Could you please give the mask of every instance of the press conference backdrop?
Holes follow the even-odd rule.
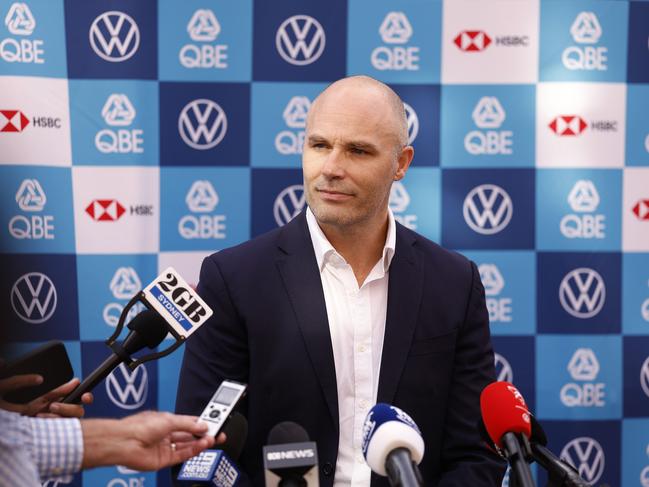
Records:
[[[300,164],[306,113],[317,92],[344,75],[367,74],[389,83],[405,102],[410,140],[417,151],[407,178],[394,184],[389,204],[400,222],[449,248],[456,249],[477,262],[485,286],[499,379],[515,381],[547,429],[551,449],[578,467],[581,474],[596,485],[649,487],[649,30],[649,3],[620,1],[514,1],[260,0],[112,1],[0,0],[0,172],[3,329],[20,350],[51,338],[64,339],[77,375],[86,376],[108,352],[102,341],[110,335],[127,300],[170,264],[195,284],[202,257],[284,224],[305,207]],[[121,416],[145,409],[173,409],[181,352],[130,372],[121,366],[97,390],[87,416]],[[141,473],[118,467],[89,471],[77,476],[74,485],[124,487],[168,485],[167,474]]]

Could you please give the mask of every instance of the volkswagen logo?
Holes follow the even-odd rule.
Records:
[[[126,365],[122,363],[107,377],[105,383],[106,391],[111,401],[117,406],[123,409],[132,410],[139,408],[145,403],[148,393],[148,376],[146,367],[140,364],[135,370],[131,371]]]
[[[56,289],[51,279],[44,274],[36,272],[31,272],[20,277],[13,286],[10,294],[12,307],[16,314],[23,320],[29,323],[36,324],[42,323],[48,320],[54,314],[57,304],[57,294]]]
[[[324,50],[326,42],[325,31],[319,22],[313,17],[306,15],[294,15],[283,22],[277,30],[275,41],[277,50],[281,57],[287,62],[294,65],[301,66],[307,65],[313,63],[320,57]]]
[[[507,192],[502,188],[493,184],[483,184],[472,189],[465,198],[463,206],[463,214],[465,221],[470,228],[476,232],[485,235],[493,235],[503,230],[509,223],[513,215],[513,204],[511,199]]]
[[[604,281],[600,274],[594,270],[589,268],[579,268],[571,271],[564,277],[560,284],[559,293],[559,297],[561,304],[565,311],[576,318],[585,319],[590,318],[598,314],[601,310],[605,302],[606,294],[606,290]]]
[[[227,131],[227,118],[225,113],[221,107],[214,101],[207,99],[197,99],[187,104],[181,112],[178,121],[178,127],[181,138],[188,146],[198,150],[207,150],[213,148],[221,142]]]
[[[513,370],[511,366],[507,360],[501,355],[497,353],[494,353],[495,361],[495,365],[497,381],[504,381],[512,383],[513,381]]]
[[[595,439],[588,437],[581,437],[571,440],[562,450],[560,456],[561,460],[567,461],[577,469],[580,476],[584,478],[587,482],[594,484],[600,479],[604,471],[605,461],[605,457],[604,452],[601,446]]]
[[[404,107],[406,115],[407,122],[408,136],[408,144],[411,145],[417,137],[419,128],[419,122],[418,117],[415,111],[411,106],[404,102]]]
[[[642,366],[640,372],[640,380],[641,386],[645,394],[649,397],[649,357],[647,357]]]
[[[110,62],[122,62],[132,57],[138,49],[140,41],[140,33],[137,25],[133,18],[123,12],[117,11],[108,11],[98,16],[92,23],[89,33],[90,44],[95,53],[103,59]]]
[[[302,185],[293,185],[282,190],[276,198],[273,207],[273,215],[278,226],[282,226],[289,222],[303,210],[306,203],[304,189]]]

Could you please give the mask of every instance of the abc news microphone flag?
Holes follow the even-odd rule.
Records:
[[[15,352],[51,338],[64,339],[77,375],[85,376],[107,352],[104,344],[129,298],[170,265],[195,285],[202,257],[286,223],[305,207],[300,162],[306,114],[313,99],[328,83],[346,75],[364,73],[389,83],[405,102],[410,140],[417,152],[407,177],[393,186],[390,205],[399,222],[477,262],[485,286],[499,379],[515,382],[541,420],[555,450],[593,484],[649,486],[649,116],[649,3],[632,1],[438,1],[338,0],[234,1],[115,0],[109,7],[102,1],[0,0],[0,249],[4,260],[0,293],[7,306],[3,322]],[[132,371],[120,366],[97,390],[90,416],[121,416],[149,408],[173,409],[180,352]],[[168,474],[132,472],[119,467],[82,472],[75,485],[166,485]]]

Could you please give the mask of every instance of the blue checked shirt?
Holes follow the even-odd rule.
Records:
[[[71,482],[73,474],[80,469],[83,456],[83,442],[81,425],[78,419],[46,419],[25,417],[18,414],[0,409],[0,487],[23,487],[40,486],[41,482],[51,478],[64,483]]]

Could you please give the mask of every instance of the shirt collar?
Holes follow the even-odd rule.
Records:
[[[337,255],[342,259],[336,250],[329,241],[320,227],[311,209],[307,206],[306,215],[307,223],[319,270],[322,272],[324,266],[332,255]],[[383,270],[386,274],[395,252],[396,240],[396,225],[394,216],[392,210],[388,207],[388,228],[385,242],[382,253]]]

